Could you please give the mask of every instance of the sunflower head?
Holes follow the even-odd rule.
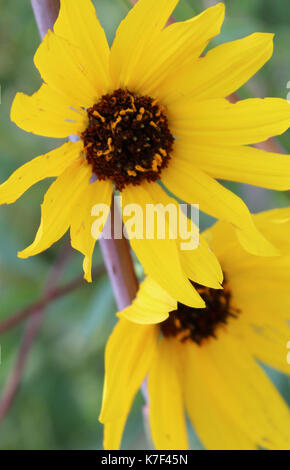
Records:
[[[183,343],[185,342],[192,341],[199,345],[203,344],[207,340],[212,337],[216,338],[217,329],[226,324],[229,318],[237,318],[240,310],[233,305],[231,291],[225,276],[224,278],[223,289],[218,290],[207,287],[201,286],[196,283],[192,283],[197,291],[205,302],[206,308],[193,308],[178,302],[175,310],[170,312],[169,317],[159,325],[163,336],[167,338],[174,337]]]
[[[165,207],[177,201],[167,193],[189,204],[199,204],[200,210],[228,223],[229,229],[233,227],[242,246],[249,253],[260,256],[277,256],[280,252],[257,229],[249,210],[240,198],[216,180],[228,180],[281,190],[290,190],[290,160],[288,155],[279,155],[251,147],[256,142],[261,142],[288,129],[290,121],[290,109],[287,100],[273,98],[244,100],[236,104],[229,103],[225,98],[240,87],[266,63],[273,53],[273,34],[255,33],[245,38],[213,48],[204,54],[210,40],[219,34],[224,19],[225,4],[219,3],[191,19],[166,26],[169,17],[173,12],[179,0],[139,0],[119,26],[111,48],[98,19],[92,0],[61,0],[59,16],[52,31],[48,31],[33,59],[44,83],[31,97],[18,92],[11,108],[11,120],[24,130],[47,137],[60,138],[79,135],[80,140],[67,143],[55,150],[34,159],[17,170],[7,181],[0,185],[0,205],[13,203],[31,186],[46,178],[56,178],[46,193],[41,209],[41,223],[34,242],[19,254],[23,259],[44,252],[70,229],[72,246],[83,254],[85,278],[91,280],[91,262],[96,239],[92,237],[93,209],[97,204],[110,206],[114,189],[121,190],[123,208],[136,203],[144,215],[148,206],[161,204]],[[205,261],[211,256],[205,246],[191,252],[195,262],[188,262],[178,240],[146,239],[146,230],[139,239],[131,239],[130,243],[144,269],[178,301],[198,308],[203,304],[187,279],[212,287],[220,284],[221,270],[216,261]]]
[[[226,224],[219,222],[204,234],[218,255],[225,277],[223,289],[217,290],[194,285],[207,305],[205,309],[186,307],[171,297],[149,277],[144,280],[133,303],[119,314],[120,319],[108,341],[105,360],[106,376],[100,420],[104,425],[104,446],[106,450],[119,448],[126,420],[137,390],[146,378],[149,407],[149,425],[155,448],[159,450],[184,450],[189,448],[187,416],[205,448],[212,450],[289,449],[289,408],[256,360],[289,375],[289,366],[286,359],[286,346],[289,335],[290,212],[288,208],[254,215],[255,222],[274,244],[279,244],[284,255],[279,257],[257,257],[244,253],[234,235],[228,231]]]
[[[87,129],[82,133],[87,160],[92,165],[93,171],[100,180],[109,179],[113,181],[117,190],[122,190],[129,183],[137,185],[144,181],[155,181],[159,179],[162,169],[167,166],[173,147],[174,139],[169,129],[165,109],[158,101],[147,96],[139,96],[126,89],[119,89],[110,94],[103,95],[99,102],[87,110],[89,121]]]

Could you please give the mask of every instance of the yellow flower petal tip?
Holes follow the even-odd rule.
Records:
[[[18,252],[17,255],[18,257],[22,259],[26,259],[37,254],[41,252],[41,251],[42,250],[38,251],[39,246],[38,244],[41,232],[42,232],[42,228],[40,225],[40,227],[37,234],[35,239],[34,242],[23,250]]]
[[[84,281],[85,279],[88,283],[92,283],[93,282],[92,275],[92,268],[91,266],[88,268],[84,268],[84,277],[83,275]]]
[[[123,318],[139,324],[156,324],[162,322],[169,316],[169,312],[177,308],[177,301],[168,294],[166,290],[157,283],[149,276],[147,276],[140,286],[137,296],[134,300],[131,305],[126,308],[121,312],[118,312],[117,315],[119,318]],[[146,305],[146,310],[144,309],[144,305]]]
[[[92,283],[92,276],[89,274],[84,274],[84,281],[85,279],[88,283]]]
[[[219,2],[219,3],[216,4],[218,5],[211,7],[213,8],[220,9],[223,13],[225,16],[226,7],[224,3],[223,2]]]
[[[30,257],[29,253],[27,256],[24,249],[23,251],[17,253],[18,258],[22,259],[26,259]]]
[[[236,233],[239,240],[244,249],[250,253],[256,256],[276,257],[281,255],[279,248],[275,246],[260,233],[257,230],[255,236],[251,235],[250,237],[246,234],[238,230],[237,229]]]
[[[23,259],[27,259],[40,253],[39,252],[37,249],[37,248],[38,247],[33,244],[31,245],[25,249],[17,253],[18,258]]]

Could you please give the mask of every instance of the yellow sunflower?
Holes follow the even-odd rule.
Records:
[[[195,286],[206,303],[206,309],[190,308],[179,303],[172,298],[149,277],[145,279],[133,304],[117,315],[121,317],[107,344],[105,360],[106,374],[102,409],[100,419],[105,425],[104,449],[118,449],[126,419],[135,395],[144,379],[148,375],[149,414],[150,427],[156,449],[188,449],[188,442],[185,415],[189,417],[204,446],[208,449],[256,449],[260,447],[271,449],[290,449],[289,424],[289,410],[280,395],[256,361],[260,361],[285,373],[289,373],[286,344],[289,339],[289,328],[288,324],[290,305],[289,289],[290,277],[290,209],[282,209],[259,214],[255,218],[256,225],[265,232],[271,241],[280,245],[284,256],[262,258],[244,253],[237,241],[228,229],[227,223],[219,222],[206,234],[218,256],[225,275],[224,290],[215,290],[199,286]]]
[[[290,189],[290,161],[287,156],[266,153],[247,146],[284,132],[290,125],[290,107],[285,99],[250,99],[234,105],[227,102],[224,97],[240,86],[268,60],[272,53],[272,34],[258,34],[212,49],[203,59],[199,57],[211,38],[219,33],[224,17],[224,5],[220,4],[187,21],[164,27],[179,0],[140,0],[120,25],[111,49],[90,0],[61,0],[61,9],[53,31],[49,31],[36,53],[34,60],[44,83],[32,97],[18,93],[12,106],[11,119],[24,130],[44,136],[62,138],[74,135],[78,138],[45,155],[38,157],[17,170],[0,188],[0,204],[15,202],[31,185],[47,177],[58,177],[46,193],[42,207],[41,223],[34,242],[18,255],[23,258],[35,255],[50,247],[70,229],[72,246],[84,254],[85,279],[91,281],[91,260],[95,242],[91,235],[92,218],[91,209],[96,204],[110,204],[114,189],[121,191],[124,206],[132,202],[142,207],[162,201],[170,202],[159,182],[181,199],[200,206],[201,210],[232,224],[243,247],[255,255],[274,255],[278,252],[258,231],[246,206],[240,199],[217,182],[215,177],[256,184],[274,189]],[[132,240],[132,245],[145,270],[174,297],[193,306],[202,306],[203,302],[189,284],[177,240]],[[204,244],[196,255],[204,266],[211,265],[204,284],[212,287],[220,285],[221,275],[214,257]]]

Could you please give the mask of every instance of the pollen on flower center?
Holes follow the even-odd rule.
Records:
[[[205,302],[207,308],[194,308],[178,303],[177,310],[170,312],[168,319],[161,324],[161,328],[162,334],[166,337],[175,337],[182,342],[192,341],[200,345],[207,339],[211,337],[216,338],[216,331],[218,327],[227,323],[229,317],[236,318],[240,312],[237,308],[233,307],[232,303],[231,294],[226,278],[223,285],[223,289],[218,290],[202,286],[192,282],[193,285]]]
[[[145,96],[140,96],[124,89],[119,89],[110,94],[104,95],[97,104],[87,110],[89,121],[88,127],[81,136],[84,143],[87,161],[92,165],[93,171],[100,180],[109,179],[114,183],[117,190],[121,190],[128,184],[138,185],[145,180],[150,181],[158,180],[162,171],[168,164],[173,147],[174,139],[168,127],[168,122],[165,112],[165,107],[160,104],[158,100]]]

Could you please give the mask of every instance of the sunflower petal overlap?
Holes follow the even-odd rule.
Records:
[[[143,284],[135,302],[119,314],[120,320],[110,339],[115,345],[122,344],[124,338],[119,334],[120,328],[126,328],[124,321],[131,324],[128,334],[134,338],[151,325],[152,331],[160,330],[156,337],[155,353],[151,356],[142,379],[148,376],[149,410],[149,419],[152,436],[156,449],[188,449],[185,415],[188,415],[204,447],[211,450],[252,450],[261,448],[274,450],[290,448],[289,429],[290,419],[289,408],[258,362],[259,361],[284,373],[290,373],[289,365],[286,360],[286,346],[289,335],[289,289],[284,288],[290,272],[289,237],[287,245],[288,254],[278,257],[257,257],[246,253],[242,259],[238,256],[242,250],[238,242],[228,230],[226,223],[218,222],[208,233],[225,275],[224,291],[216,291],[200,286],[198,290],[205,300],[207,310],[176,306],[163,292],[163,288],[152,288],[152,296],[160,295],[158,300],[150,298],[150,293],[145,290],[151,286],[152,280],[148,276]],[[255,218],[258,226],[266,231],[273,240],[289,236],[289,208],[258,214]],[[113,433],[113,422],[108,423],[104,415],[113,403],[104,388],[102,420],[105,426],[105,448],[110,450],[110,437]],[[106,363],[106,378],[113,380],[116,357],[111,357]],[[209,328],[217,320],[217,312],[222,310],[226,304],[227,316],[220,316],[213,331]],[[132,399],[131,394],[122,409],[127,415]],[[115,394],[124,393],[123,385],[116,382]],[[121,441],[122,429],[117,427],[118,441]],[[260,277],[259,282],[254,283],[257,271]],[[135,368],[139,367],[139,359],[135,360]],[[280,224],[278,235],[275,225]]]

